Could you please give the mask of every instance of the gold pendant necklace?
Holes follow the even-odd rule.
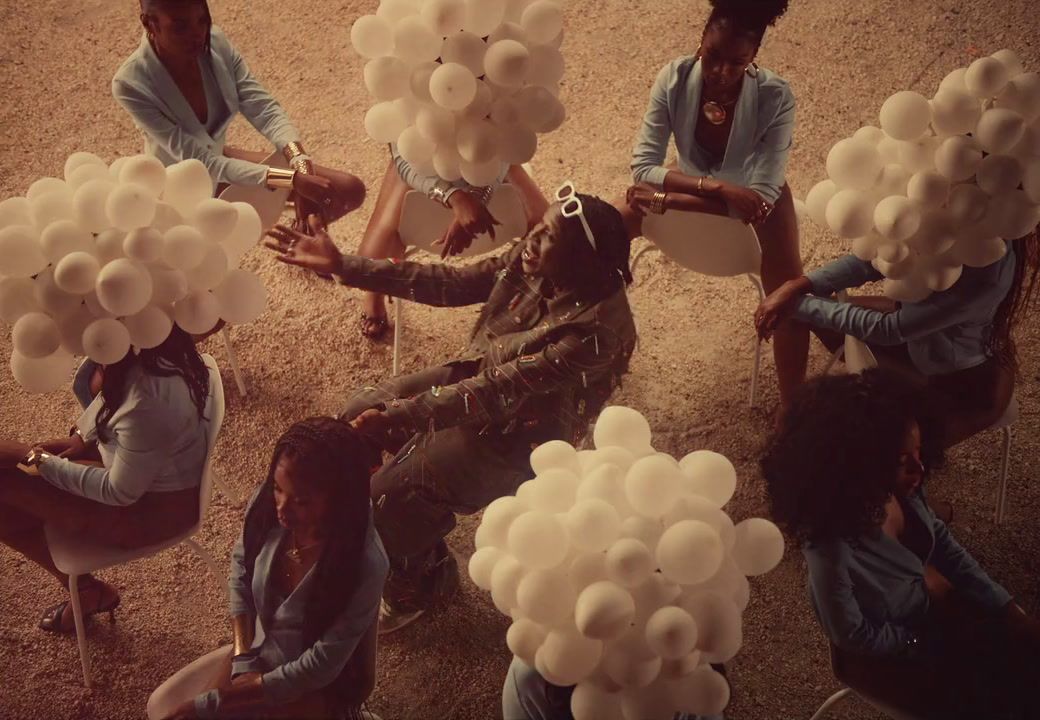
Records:
[[[318,546],[322,543],[318,541],[300,548],[296,542],[296,537],[294,532],[292,538],[292,547],[287,550],[286,554],[289,559],[297,565],[302,564],[303,560],[302,555],[303,552]]]
[[[728,114],[725,106],[734,104],[736,100],[724,103],[720,103],[713,100],[708,100],[703,104],[702,111],[703,116],[712,124],[717,126],[723,124],[727,120]]]

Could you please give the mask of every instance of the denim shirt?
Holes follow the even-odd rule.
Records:
[[[211,30],[211,53],[199,61],[205,81],[215,82],[223,99],[223,107],[214,107],[210,102],[208,123],[201,122],[146,38],[118,70],[112,82],[112,95],[145,136],[145,153],[155,156],[166,165],[193,158],[203,161],[215,182],[257,186],[265,183],[267,166],[223,156],[228,128],[238,111],[279,150],[301,137],[282,108],[251,73],[245,61],[220,28],[214,25]],[[208,127],[217,115],[223,120],[214,127]]]
[[[287,532],[280,525],[272,529],[256,559],[251,584],[245,582],[244,549],[241,537],[233,549],[229,582],[231,617],[246,614],[255,616],[255,636],[248,657],[233,662],[232,675],[254,672],[261,673],[265,699],[272,706],[288,703],[331,685],[345,668],[359,642],[376,620],[389,565],[388,559],[369,512],[369,524],[362,556],[358,586],[337,618],[313,645],[304,646],[303,627],[308,599],[312,593],[322,591],[316,584],[312,567],[289,596],[283,599],[277,595],[272,580],[274,561]],[[219,694],[216,689],[198,696],[194,702],[199,718],[216,717],[220,710]]]
[[[972,557],[953,537],[946,526],[929,508],[922,493],[917,493],[903,505],[908,522],[921,522],[926,529],[931,542],[925,561],[901,543],[878,529],[854,540],[835,540],[808,544],[802,549],[808,565],[809,595],[816,615],[830,641],[841,650],[862,655],[888,657],[902,654],[930,605],[924,578],[925,564],[932,565],[953,584],[957,591],[990,612],[998,612],[1011,600],[1010,594],[986,574]]]
[[[959,280],[946,291],[933,293],[921,302],[903,304],[898,311],[887,313],[821,297],[884,278],[871,264],[852,255],[845,256],[807,275],[814,295],[801,297],[792,315],[797,320],[818,328],[837,331],[877,345],[906,345],[915,367],[924,375],[939,375],[968,369],[982,364],[988,359],[987,346],[991,333],[994,315],[1012,286],[1016,264],[1014,246],[1008,242],[1008,251],[1002,260],[982,268],[965,267]]]
[[[795,109],[795,101],[787,82],[768,70],[760,69],[756,78],[745,76],[737,103],[728,145],[721,163],[712,163],[694,138],[700,116],[702,74],[700,61],[690,56],[675,59],[659,72],[651,90],[649,103],[633,152],[631,165],[633,181],[662,187],[669,168],[664,166],[669,140],[674,134],[680,171],[689,175],[707,175],[754,190],[768,202],[775,204],[785,183],[786,166],[792,143]]]

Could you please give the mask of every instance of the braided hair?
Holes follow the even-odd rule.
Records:
[[[614,206],[595,196],[578,194],[583,210],[583,214],[596,242],[595,250],[589,242],[580,219],[576,217],[564,217],[559,220],[565,236],[562,265],[569,273],[568,284],[578,289],[581,295],[592,298],[603,298],[631,283],[633,279],[629,263],[631,244],[622,216]]]
[[[207,0],[139,0],[142,19],[143,22],[146,16],[153,19],[155,18],[155,13],[173,8],[194,5],[201,5],[205,10],[205,15],[207,23],[207,35],[205,49],[207,56],[211,50],[212,17]],[[149,39],[151,39],[149,30]]]
[[[788,9],[789,0],[708,0],[713,8],[706,24],[706,30],[714,26],[747,37],[753,41],[756,47],[760,45],[768,27],[773,26]]]
[[[343,611],[360,582],[362,556],[370,522],[370,480],[372,468],[380,464],[381,457],[377,449],[346,423],[330,417],[311,417],[290,426],[276,443],[265,481],[257,491],[246,513],[243,532],[244,567],[247,587],[251,582],[256,559],[277,521],[274,493],[274,473],[282,458],[292,458],[300,478],[327,497],[329,511],[321,531],[325,541],[321,554],[313,569],[315,591],[308,596],[303,625],[304,645],[313,645]],[[331,689],[338,694],[345,694],[349,689],[336,682]]]
[[[1023,313],[1028,310],[1035,298],[1040,272],[1040,235],[1035,227],[1032,232],[1021,238],[1010,242],[1015,250],[1015,267],[1012,285],[994,316],[992,329],[987,344],[988,353],[997,359],[1001,366],[1016,374],[1018,369],[1017,349],[1013,334],[1015,328]]]
[[[129,389],[129,378],[132,370],[139,367],[144,374],[162,377],[179,376],[184,380],[200,418],[204,417],[205,406],[209,390],[209,372],[190,335],[175,324],[167,339],[155,348],[140,350],[139,355],[130,350],[119,362],[105,366],[101,388],[102,404],[96,417],[96,427],[99,437],[106,438],[107,425],[115,411],[125,402]]]

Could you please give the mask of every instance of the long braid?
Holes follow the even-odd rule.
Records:
[[[1036,228],[1030,234],[1011,242],[1016,251],[1014,278],[1010,289],[994,315],[993,326],[987,345],[990,355],[997,358],[1002,366],[1014,372],[1018,370],[1017,349],[1013,334],[1021,314],[1029,308],[1036,295],[1037,280],[1040,275],[1040,238]]]
[[[574,217],[563,218],[562,224],[567,236],[565,251],[565,268],[571,273],[568,282],[579,289],[582,295],[594,300],[603,298],[631,283],[630,256],[631,242],[620,214],[612,205],[595,196],[579,194],[583,209],[583,214],[596,241],[596,249],[590,245],[580,220]]]

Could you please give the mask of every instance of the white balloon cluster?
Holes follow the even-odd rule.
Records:
[[[420,173],[450,181],[462,179],[474,186],[489,185],[499,178],[505,165],[522,164],[532,159],[537,147],[537,134],[554,131],[565,121],[565,110],[558,97],[565,62],[558,48],[562,42],[562,9],[555,0],[381,0],[377,13],[359,18],[350,30],[353,48],[368,61],[364,69],[365,86],[377,101],[366,114],[364,124],[369,137],[380,143],[396,143],[400,155]]]
[[[825,162],[829,178],[815,185],[805,198],[805,209],[816,223],[851,241],[853,253],[870,262],[885,276],[884,293],[895,300],[915,302],[951,287],[960,277],[963,266],[984,267],[1001,259],[1006,251],[1005,239],[1016,239],[1031,232],[1040,221],[1040,73],[1025,71],[1018,55],[1006,49],[947,74],[931,101],[914,91],[901,91],[887,99],[880,109],[880,128],[868,125],[832,147]]]
[[[576,685],[571,708],[576,720],[670,720],[676,712],[719,714],[729,702],[729,685],[709,664],[732,660],[742,646],[742,613],[751,597],[747,577],[770,572],[782,559],[785,543],[776,525],[758,517],[735,524],[722,509],[736,489],[736,470],[726,457],[710,451],[696,451],[678,461],[651,448],[651,427],[638,411],[617,406],[604,409],[593,431],[596,450],[578,451],[561,440],[540,445],[530,456],[536,478],[521,485],[515,496],[502,497],[487,506],[477,533],[468,572],[477,586],[490,592],[496,608],[513,619],[506,638],[510,651],[559,687]]]
[[[241,256],[260,241],[261,221],[251,205],[213,199],[213,183],[204,164],[191,159],[166,168],[158,159],[145,155],[119,158],[110,166],[93,153],[77,152],[67,158],[63,179],[47,177],[33,183],[24,197],[12,197],[0,203],[0,320],[13,327],[11,369],[17,381],[29,392],[51,392],[66,382],[79,354],[105,365],[120,360],[132,348],[155,348],[167,338],[174,323],[193,335],[208,332],[222,319],[229,323],[247,323],[257,318],[266,307],[266,290],[257,276],[237,267]]]

